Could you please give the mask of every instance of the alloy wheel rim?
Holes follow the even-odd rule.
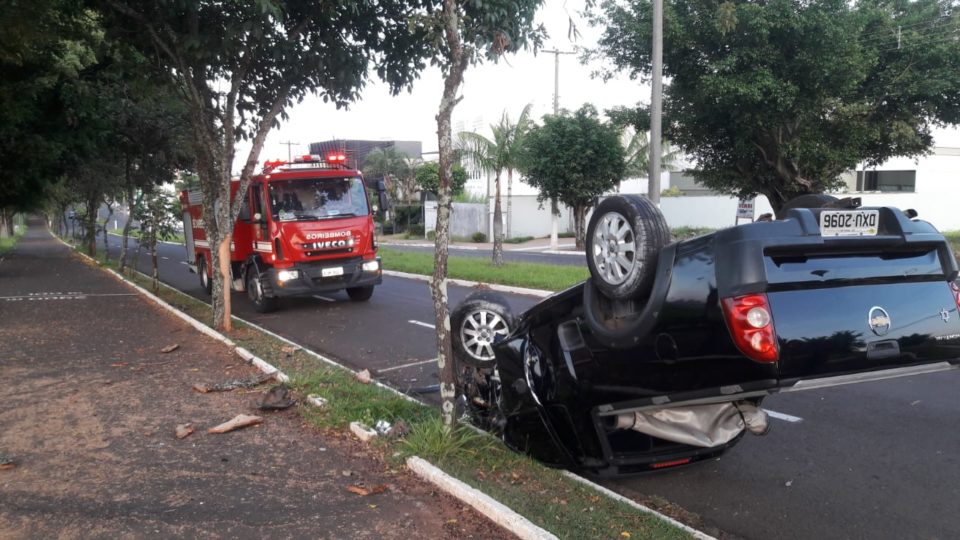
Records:
[[[505,320],[498,314],[488,310],[482,309],[468,313],[460,327],[460,338],[466,352],[475,359],[488,362],[494,358],[492,346],[498,337],[504,337],[508,335],[510,330]]]
[[[617,212],[609,212],[602,216],[594,231],[593,246],[591,256],[600,278],[605,282],[611,285],[618,285],[624,282],[632,273],[636,264],[636,250],[634,233],[630,224],[624,216]]]

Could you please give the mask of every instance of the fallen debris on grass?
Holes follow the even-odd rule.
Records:
[[[218,392],[230,391],[240,388],[252,388],[264,383],[274,378],[275,374],[271,373],[247,379],[240,379],[228,381],[222,383],[210,384],[196,384],[192,386],[194,390],[201,393]]]
[[[356,373],[355,378],[360,382],[365,384],[369,384],[372,380],[370,372],[367,368]]]
[[[230,420],[212,428],[208,429],[208,433],[215,434],[221,434],[242,428],[262,423],[262,417],[244,414],[240,414]]]
[[[319,408],[325,407],[329,401],[323,397],[316,394],[309,394],[307,397],[307,402]]]
[[[365,424],[358,421],[350,422],[350,431],[359,439],[363,442],[369,442],[378,436],[378,432]]]
[[[266,393],[258,404],[258,408],[262,410],[283,410],[292,406],[296,402],[289,397],[289,388],[284,383],[273,388]]]

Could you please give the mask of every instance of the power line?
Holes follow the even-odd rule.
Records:
[[[288,162],[292,162],[292,146],[301,144],[298,142],[294,142],[289,141],[285,142],[282,142],[279,144],[288,146]]]

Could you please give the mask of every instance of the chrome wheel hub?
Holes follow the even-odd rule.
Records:
[[[492,347],[497,338],[507,336],[510,330],[502,317],[494,312],[485,310],[479,310],[468,313],[460,327],[460,338],[466,352],[473,358],[484,361],[488,361],[494,358]]]
[[[632,272],[636,263],[636,251],[634,234],[630,224],[625,217],[616,212],[610,212],[602,216],[594,231],[593,246],[591,256],[600,278],[605,282],[612,285],[618,285],[624,282]]]

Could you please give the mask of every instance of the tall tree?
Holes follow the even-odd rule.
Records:
[[[894,156],[916,156],[930,150],[932,126],[960,122],[960,43],[955,36],[960,20],[955,0],[823,0],[809,3],[797,0],[746,1],[677,0],[664,5],[664,72],[670,81],[665,100],[666,135],[698,162],[697,178],[712,189],[740,196],[765,194],[775,210],[798,194],[821,192],[839,184],[838,175],[862,162],[875,166]],[[651,8],[648,0],[605,1],[592,21],[606,28],[594,55],[608,58],[616,68],[636,77],[650,76]]]
[[[614,188],[623,177],[625,169],[624,150],[620,142],[620,129],[614,125],[601,122],[593,105],[586,104],[572,114],[549,115],[544,117],[542,126],[535,127],[527,134],[523,148],[523,171],[529,184],[540,189],[538,200],[542,202],[554,198],[573,208],[576,226],[576,246],[582,250],[585,243],[585,217],[591,207],[595,205],[600,195]]]
[[[458,134],[458,146],[465,158],[471,160],[477,168],[489,174],[493,174],[495,183],[493,236],[494,240],[492,259],[494,266],[503,265],[503,221],[501,199],[501,182],[502,174],[505,170],[508,175],[508,225],[510,220],[513,170],[517,169],[519,150],[523,135],[530,129],[529,111],[531,105],[527,105],[523,110],[517,123],[513,123],[510,119],[508,113],[504,111],[499,122],[490,125],[491,137],[489,138],[475,132],[462,132]]]
[[[421,189],[437,195],[439,194],[439,163],[435,162],[425,162],[415,167],[415,175],[416,185]],[[467,172],[459,163],[455,163],[452,167],[452,181],[451,192],[452,196],[457,196],[463,193],[468,176]]]
[[[290,0],[265,0],[225,4],[211,0],[184,2],[125,0],[100,0],[115,15],[108,29],[147,52],[154,53],[160,68],[178,88],[190,112],[192,134],[203,201],[204,226],[212,248],[213,287],[213,320],[215,326],[232,331],[229,282],[231,278],[230,247],[234,224],[242,206],[241,198],[231,202],[231,180],[237,140],[250,140],[250,147],[239,173],[239,193],[245,193],[269,130],[285,117],[285,110],[312,92],[341,107],[355,100],[373,69],[395,92],[409,84],[424,65],[425,34],[410,22],[428,4],[417,2],[372,3],[341,0],[319,3]]]
[[[629,178],[649,176],[650,142],[646,131],[636,131],[631,128],[625,128],[622,133],[622,139],[624,143],[626,168],[624,175]],[[669,141],[663,141],[661,155],[661,166],[664,171],[676,170],[680,160],[680,151],[672,146]]]
[[[431,282],[431,294],[434,306],[441,394],[441,412],[445,426],[455,425],[455,406],[456,390],[450,331],[447,288],[447,261],[449,241],[449,221],[452,197],[454,154],[451,131],[451,118],[453,110],[462,97],[458,95],[467,66],[485,59],[496,60],[500,55],[530,46],[539,47],[543,34],[542,27],[533,25],[533,17],[543,0],[489,0],[485,2],[470,0],[442,0],[442,9],[438,15],[421,19],[427,34],[433,38],[433,62],[440,66],[444,79],[444,87],[437,116],[439,157],[439,184],[434,273]]]

